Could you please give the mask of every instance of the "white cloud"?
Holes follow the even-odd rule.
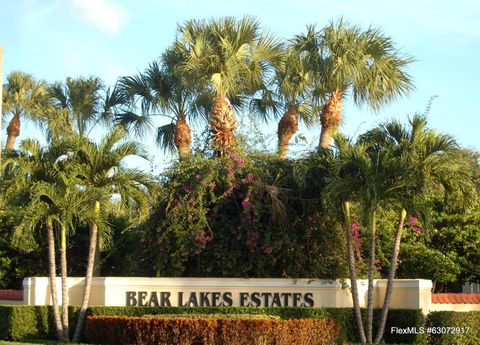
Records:
[[[113,35],[117,34],[128,21],[129,19],[129,14],[124,8],[113,4],[105,0],[70,0],[72,7],[76,10],[78,10],[82,20],[95,26],[106,32],[108,34]]]

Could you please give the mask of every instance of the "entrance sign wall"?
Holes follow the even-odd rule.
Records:
[[[349,280],[287,279],[254,278],[250,279],[236,278],[150,278],[128,277],[94,277],[92,283],[92,289],[90,297],[90,305],[95,306],[210,306],[297,307],[352,307],[352,303]],[[391,304],[391,308],[423,309],[427,312],[431,303],[431,281],[418,279],[401,279],[395,280]],[[42,305],[51,304],[49,281],[47,277],[24,278],[24,305]],[[80,305],[83,294],[84,278],[70,277],[68,281],[69,301],[70,305]],[[376,307],[382,306],[386,288],[386,280],[375,280],[374,298]],[[367,280],[358,280],[360,307],[366,307]],[[61,291],[60,278],[57,278],[58,291]]]

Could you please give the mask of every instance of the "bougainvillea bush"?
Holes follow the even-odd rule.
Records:
[[[346,276],[343,239],[338,225],[333,218],[321,214],[321,178],[315,178],[305,187],[298,186],[293,179],[293,161],[283,161],[273,156],[261,154],[244,156],[240,154],[232,153],[226,157],[209,159],[196,156],[176,163],[162,175],[158,199],[151,220],[145,224],[143,237],[141,241],[143,254],[153,265],[150,273],[162,276],[279,277],[320,277],[331,278]]]

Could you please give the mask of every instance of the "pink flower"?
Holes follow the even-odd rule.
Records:
[[[197,236],[193,239],[197,242],[198,242],[202,241],[202,237],[201,236]]]
[[[351,226],[353,236],[358,239],[360,237],[360,233],[358,229],[359,228],[359,224],[357,223],[352,223]]]
[[[239,157],[235,158],[235,160],[237,164],[238,167],[242,167],[244,164],[244,162],[243,158]]]
[[[417,218],[413,217],[415,216],[409,215],[408,214],[408,219],[411,226],[415,227],[417,224]]]
[[[243,200],[242,203],[242,205],[243,209],[247,209],[250,208],[250,204],[247,200]]]
[[[251,174],[249,173],[246,178],[245,178],[241,181],[244,183],[248,183],[253,180],[254,177],[253,174]]]
[[[189,193],[191,190],[189,186],[188,185],[184,185],[183,187],[183,191],[186,193]]]
[[[272,252],[272,249],[274,249],[270,246],[266,246],[264,249],[264,253],[269,254],[273,253]]]
[[[424,232],[423,231],[423,228],[422,228],[418,226],[413,226],[413,227],[415,231],[415,232],[420,233]]]
[[[199,180],[202,176],[200,173],[196,173],[195,175],[195,179]]]
[[[203,239],[207,242],[209,242],[213,240],[214,239],[210,236],[207,236]]]

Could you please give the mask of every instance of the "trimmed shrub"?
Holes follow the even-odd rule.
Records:
[[[427,336],[428,340],[428,344],[435,345],[476,345],[480,344],[480,311],[464,312],[440,311],[430,313],[427,318],[426,327],[431,327],[430,332]]]
[[[88,316],[86,324],[85,333],[88,341],[93,343],[112,344],[145,344],[212,345],[219,344],[240,345],[269,344],[288,345],[292,344],[311,345],[318,345],[329,344],[335,339],[339,332],[339,325],[337,321],[324,319],[270,320],[266,320],[239,318],[201,318],[141,317],[102,317]]]
[[[54,337],[53,322],[51,315],[50,308],[43,306],[0,306],[0,339],[11,340],[42,339],[49,339]]]
[[[139,317],[147,315],[179,315],[186,316],[190,314],[243,315],[266,315],[277,316],[283,319],[298,319],[303,318],[326,319],[333,319],[338,321],[340,325],[340,331],[336,341],[338,343],[359,341],[354,313],[352,308],[296,308],[290,307],[286,308],[242,307],[217,307],[213,308],[209,307],[91,307],[89,310],[89,315],[102,316],[132,316]],[[419,328],[425,325],[425,320],[420,310],[398,309],[390,309],[385,330],[384,338],[387,343],[396,343],[425,344],[425,335],[417,334],[399,334],[391,333],[391,327],[395,326],[400,328],[413,327]],[[375,318],[377,325],[380,314],[380,310],[375,310]]]
[[[2,305],[0,305],[0,340],[17,340],[15,341],[56,339],[55,328],[53,318],[53,311],[51,306]],[[71,335],[73,334],[77,318],[79,308],[74,306],[69,306],[69,319]]]

